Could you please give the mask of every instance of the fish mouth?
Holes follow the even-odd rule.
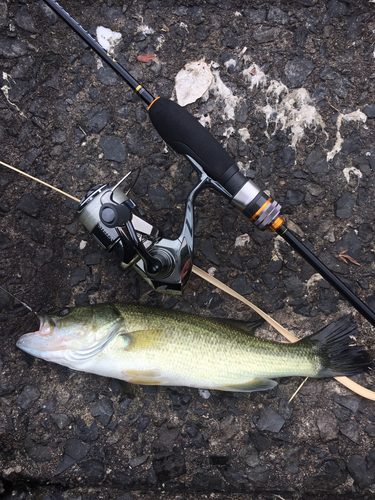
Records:
[[[40,323],[39,330],[22,335],[18,340],[16,346],[28,353],[37,357],[41,357],[44,353],[58,350],[64,348],[61,344],[61,338],[59,338],[57,325],[52,318],[45,316],[39,316]]]

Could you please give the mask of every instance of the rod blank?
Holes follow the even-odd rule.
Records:
[[[313,267],[321,274],[326,281],[330,284],[359,312],[375,327],[375,313],[365,304],[336,276],[311,252],[290,232],[284,224],[277,229],[277,233],[285,239],[288,243],[293,248]]]

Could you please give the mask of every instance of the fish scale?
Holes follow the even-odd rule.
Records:
[[[40,330],[22,336],[17,343],[18,347],[38,357],[78,370],[120,379],[135,383],[153,385],[186,386],[231,391],[248,392],[273,388],[277,383],[272,378],[292,376],[326,377],[359,373],[369,368],[371,361],[367,353],[358,349],[353,342],[357,327],[348,315],[337,320],[318,332],[292,344],[275,342],[250,335],[260,320],[249,324],[250,332],[244,332],[244,322],[209,318],[161,308],[131,304],[99,304],[64,310],[61,316],[53,315],[41,319]]]

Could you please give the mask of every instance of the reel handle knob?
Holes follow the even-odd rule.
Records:
[[[112,228],[125,226],[132,218],[132,213],[129,207],[123,204],[106,203],[101,206],[99,213],[99,216],[102,223],[106,226]]]

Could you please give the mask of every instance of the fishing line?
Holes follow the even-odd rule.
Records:
[[[38,317],[37,313],[29,306],[7,290],[5,288],[0,285],[0,289],[2,290],[14,299],[20,303],[27,309]]]
[[[55,187],[51,185],[20,170],[5,163],[1,161],[0,160],[0,164],[20,174],[44,185],[49,188],[58,192],[63,195],[68,197],[74,200],[75,201],[79,202],[81,201],[77,198]]]
[[[192,272],[203,279],[235,298],[239,300],[251,308],[261,316],[283,336],[291,342],[297,342],[299,339],[292,334],[266,313],[216,278],[215,278],[193,264],[192,268]],[[368,399],[375,401],[375,392],[365,388],[346,377],[334,377],[337,381],[352,391]],[[79,202],[81,201],[73,196],[47,183],[1,161],[0,164],[50,188],[65,196]],[[16,299],[35,314],[36,314],[30,307],[25,305],[18,299],[14,297]],[[1,287],[7,294],[12,295]]]
[[[306,377],[296,390],[293,394],[288,401],[288,405],[291,402],[300,390],[308,379],[310,377]]]

